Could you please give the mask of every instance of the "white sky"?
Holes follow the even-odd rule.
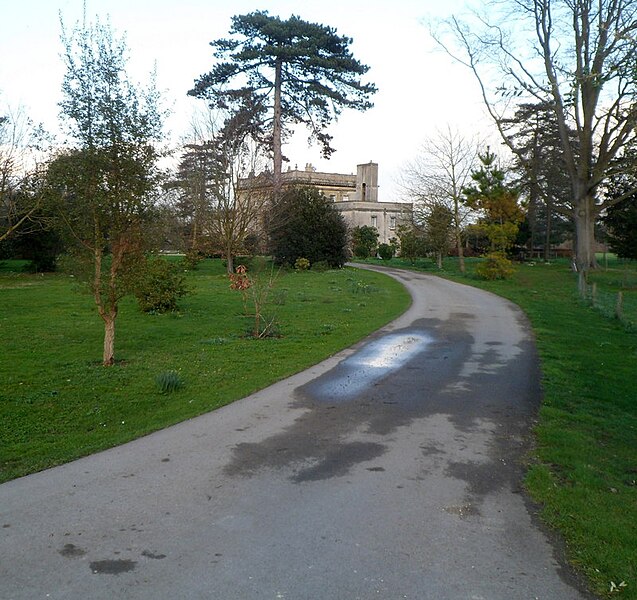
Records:
[[[329,161],[321,158],[319,148],[307,146],[305,132],[301,132],[283,149],[292,166],[303,168],[309,161],[320,171],[353,173],[357,164],[372,160],[379,163],[380,201],[400,200],[397,184],[402,165],[414,157],[423,141],[438,128],[456,127],[468,134],[482,133],[484,137],[491,129],[475,83],[466,69],[453,63],[431,40],[426,23],[429,19],[446,17],[463,10],[463,0],[308,0],[304,2],[280,0],[145,0],[87,0],[87,15],[92,21],[97,14],[104,22],[108,15],[117,34],[125,33],[130,54],[129,73],[144,84],[149,73],[157,64],[158,82],[165,104],[174,111],[166,125],[167,136],[175,142],[187,133],[192,111],[203,102],[186,96],[195,79],[212,68],[213,58],[209,42],[228,35],[232,16],[262,9],[286,19],[293,13],[306,20],[334,27],[338,34],[353,38],[352,50],[355,57],[370,68],[365,80],[374,82],[379,89],[374,98],[375,107],[367,112],[345,111],[330,129],[336,151]],[[82,17],[82,0],[0,0],[0,107],[23,105],[30,117],[54,132],[58,125],[58,105],[64,68],[61,58],[59,11],[68,30]]]

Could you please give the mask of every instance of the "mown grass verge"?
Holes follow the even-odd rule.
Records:
[[[303,369],[352,344],[404,311],[411,300],[400,284],[381,274],[347,268],[340,271],[281,273],[271,297],[268,314],[277,313],[281,336],[257,340],[245,336],[253,321],[245,316],[240,293],[231,290],[221,262],[208,260],[187,277],[195,293],[181,300],[181,312],[161,315],[142,315],[133,299],[123,301],[117,323],[116,366],[107,369],[101,366],[103,327],[89,295],[80,292],[72,279],[64,275],[31,275],[7,272],[7,262],[0,274],[0,482],[50,467],[130,440],[229,403]]]
[[[516,273],[511,280],[488,282],[473,277],[475,261],[468,261],[467,276],[459,274],[456,261],[449,259],[440,273],[430,261],[420,261],[415,265],[396,259],[382,264],[423,270],[491,291],[514,302],[524,310],[532,323],[542,364],[544,399],[535,430],[537,445],[529,461],[526,485],[533,499],[541,504],[543,520],[563,534],[571,562],[587,576],[594,592],[603,597],[637,598],[637,333],[617,320],[605,317],[577,297],[577,277],[566,262],[526,264],[516,266]],[[601,288],[622,289],[628,294],[637,294],[637,270],[629,265],[611,265],[610,270],[595,272],[590,276]]]

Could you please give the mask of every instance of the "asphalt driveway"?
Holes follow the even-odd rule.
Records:
[[[0,486],[0,597],[4,599],[235,599],[346,600],[350,599],[489,600],[541,599],[566,600],[588,598],[561,558],[561,552],[538,523],[522,489],[523,460],[540,399],[539,372],[532,336],[523,314],[511,303],[488,293],[423,274],[388,271],[407,286],[415,300],[406,314],[362,343],[306,371],[232,405],[117,448]]]

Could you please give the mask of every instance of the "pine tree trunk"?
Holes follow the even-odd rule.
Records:
[[[281,98],[282,76],[282,60],[277,58],[275,66],[274,112],[273,129],[273,187],[275,199],[280,196],[281,190],[282,156],[282,115]]]
[[[550,243],[552,223],[552,212],[550,207],[547,202],[546,211],[546,231],[544,247],[544,260],[548,261],[550,257]]]

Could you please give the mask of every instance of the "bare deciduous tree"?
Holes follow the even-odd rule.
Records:
[[[226,260],[228,273],[232,273],[234,269],[234,257],[244,250],[244,244],[248,234],[259,232],[261,219],[269,194],[258,186],[253,173],[262,170],[267,160],[262,148],[252,137],[246,123],[240,120],[241,114],[227,116],[222,127],[217,126],[221,119],[209,112],[193,122],[191,141],[186,147],[181,163],[177,184],[180,188],[182,198],[189,206],[192,231],[191,246],[196,249],[204,238],[211,241],[212,246],[221,250]]]
[[[47,142],[46,135],[41,128],[34,125],[21,107],[14,111],[7,108],[6,114],[0,116],[0,242],[19,231],[23,233],[42,227],[42,217],[38,214],[42,201],[42,195],[38,192],[39,174],[43,161],[43,145]]]
[[[444,35],[434,34],[448,53],[471,69],[480,86],[485,104],[504,141],[517,154],[516,145],[504,124],[520,102],[548,103],[554,114],[571,190],[570,211],[576,232],[576,262],[579,269],[585,271],[595,266],[594,241],[594,224],[601,211],[623,198],[606,198],[598,191],[604,180],[618,170],[630,168],[621,160],[626,146],[634,142],[637,136],[637,80],[634,75],[634,65],[637,58],[637,2],[633,0],[508,0],[490,5],[491,15],[478,15],[470,24],[453,17],[448,24],[456,43],[448,43]]]
[[[446,207],[452,212],[452,228],[461,271],[465,272],[462,232],[472,211],[463,201],[463,190],[471,181],[471,173],[478,163],[480,143],[477,139],[468,137],[448,126],[425,141],[417,157],[406,167],[402,183],[403,190],[413,199],[416,219],[424,217],[441,205]]]

